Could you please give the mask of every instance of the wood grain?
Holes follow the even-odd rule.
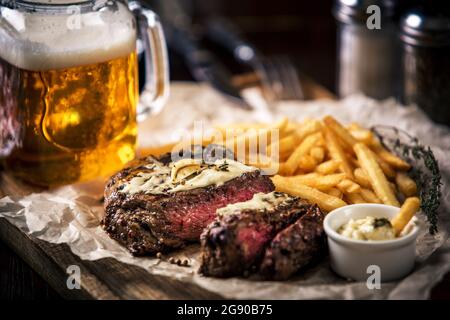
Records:
[[[0,300],[58,300],[62,297],[38,274],[22,259],[16,255],[12,249],[2,241],[0,241]]]
[[[71,252],[69,247],[65,244],[53,244],[32,237],[25,234],[5,219],[0,219],[0,239],[6,243],[63,297],[71,299],[220,299],[221,297],[193,284],[189,284],[166,277],[153,275],[142,268],[125,264],[111,258],[94,261],[83,261]],[[26,185],[3,172],[1,176],[0,187],[1,194],[19,196],[42,190]],[[76,265],[80,267],[81,273],[81,289],[69,290],[66,284],[68,276],[66,270],[71,265]]]

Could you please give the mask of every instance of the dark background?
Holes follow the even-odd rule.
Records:
[[[331,13],[333,0],[270,0],[182,0],[193,14],[194,22],[200,26],[204,18],[214,15],[222,15],[232,20],[243,32],[245,36],[258,49],[264,54],[288,54],[295,64],[299,71],[307,75],[320,84],[335,92],[336,64],[336,23]],[[20,258],[4,244],[0,242],[0,299],[59,299],[58,294],[51,288]],[[171,73],[171,80],[193,80],[176,54],[170,53]],[[450,276],[445,280],[432,291],[432,298],[450,299]],[[149,1],[158,12],[158,1]]]
[[[207,17],[223,16],[231,20],[243,33],[244,37],[250,41],[263,55],[288,55],[299,71],[307,75],[330,90],[335,92],[336,64],[336,25],[332,12],[333,0],[308,1],[304,0],[278,0],[274,1],[264,0],[180,0],[181,6],[193,15],[193,23],[200,30]],[[170,51],[171,75],[171,80],[192,80],[179,56]],[[149,0],[150,5],[157,11],[162,2],[167,0]],[[215,53],[220,56],[221,52],[216,49]],[[223,54],[222,58],[226,61],[228,57]]]

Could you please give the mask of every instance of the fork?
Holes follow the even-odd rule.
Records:
[[[303,90],[295,67],[289,57],[285,55],[277,55],[279,56],[267,57],[263,57],[260,62],[255,63],[254,66],[262,85],[263,96],[270,102],[274,102],[284,100],[303,100],[304,98]]]
[[[256,74],[257,80],[261,85],[264,97],[269,104],[281,100],[300,99],[305,99],[296,69],[288,56],[284,55],[269,57],[265,57],[258,52],[241,34],[240,30],[229,20],[225,18],[216,18],[210,20],[207,26],[207,36],[213,41],[217,43],[231,52],[236,60],[244,65],[250,66]]]

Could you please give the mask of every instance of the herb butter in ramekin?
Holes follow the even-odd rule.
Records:
[[[328,243],[331,267],[336,273],[346,278],[362,281],[366,281],[371,274],[367,271],[375,265],[380,272],[380,278],[382,282],[395,280],[404,277],[414,268],[416,240],[419,232],[419,227],[416,223],[417,219],[414,218],[400,235],[391,239],[381,240],[363,240],[345,236],[339,232],[340,228],[346,229],[346,225],[352,220],[355,222],[361,219],[361,225],[369,225],[368,229],[364,236],[376,238],[385,236],[377,231],[372,230],[374,221],[370,218],[379,219],[383,218],[389,221],[399,213],[400,208],[381,204],[356,204],[342,207],[332,211],[324,218],[324,229],[328,237]],[[356,237],[363,236],[359,233]],[[359,231],[361,231],[360,227],[356,227]]]
[[[357,219],[351,219],[346,223],[341,226],[337,231],[340,234],[348,238],[358,240],[366,240],[370,241],[389,240],[395,238],[395,231],[390,222],[387,218],[381,217],[366,216],[365,218]]]

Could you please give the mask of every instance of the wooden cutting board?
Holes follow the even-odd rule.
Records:
[[[0,218],[0,239],[8,245],[39,274],[60,294],[65,298],[78,299],[217,299],[221,297],[197,286],[165,277],[152,275],[142,268],[125,264],[111,258],[103,259],[96,261],[85,261],[74,255],[66,244],[54,244],[34,238],[25,234],[5,219]],[[10,195],[19,196],[41,191],[25,185],[3,172],[0,177],[0,196]],[[69,290],[67,284],[69,274],[65,271],[72,265],[80,266],[81,273],[81,288]]]

